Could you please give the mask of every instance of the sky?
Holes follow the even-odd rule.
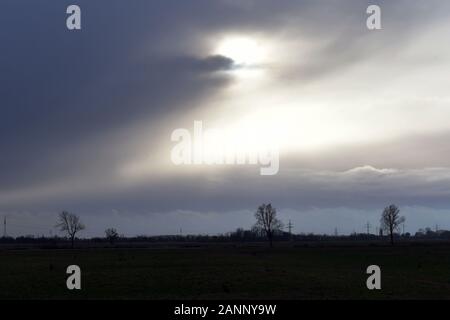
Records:
[[[396,203],[406,218],[405,230],[411,232],[427,227],[450,229],[450,93],[447,86],[450,69],[450,2],[434,0],[363,1],[359,0],[325,1],[280,0],[96,1],[2,0],[0,15],[0,216],[7,218],[9,235],[38,234],[57,234],[55,226],[58,213],[65,210],[78,214],[87,227],[80,236],[101,236],[106,228],[113,227],[125,235],[187,234],[216,234],[253,226],[255,209],[262,203],[272,203],[283,222],[292,221],[295,233],[338,233],[364,232],[368,221],[375,233],[383,207]],[[219,155],[224,144],[258,155],[274,156],[275,146],[279,164],[275,175],[261,175],[262,164],[175,164],[172,155],[177,142],[172,139],[177,128],[194,134],[196,121],[201,121],[203,128],[220,132],[202,149],[207,154]],[[366,25],[368,5],[378,5],[381,9],[382,30],[369,30]],[[81,7],[81,30],[68,30],[66,9],[71,3]]]

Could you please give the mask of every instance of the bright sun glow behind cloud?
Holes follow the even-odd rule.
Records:
[[[260,64],[265,62],[268,58],[268,48],[263,45],[261,41],[250,37],[239,36],[225,37],[219,44],[215,51],[215,54],[224,56],[229,58],[233,60],[236,65],[241,66],[250,66]]]
[[[236,148],[243,149],[249,152],[258,152],[274,145],[282,152],[305,151],[323,147],[338,142],[344,143],[354,139],[354,128],[346,123],[340,123],[339,116],[332,112],[324,112],[330,106],[322,106],[319,101],[304,99],[295,86],[291,88],[285,84],[281,87],[275,73],[278,65],[274,58],[281,55],[276,49],[284,46],[281,40],[247,35],[228,35],[217,41],[212,53],[231,58],[237,67],[230,72],[235,76],[235,80],[230,87],[224,100],[221,104],[225,114],[221,113],[215,107],[216,117],[210,114],[208,124],[214,128],[218,128],[232,134],[228,137]],[[215,148],[213,143],[209,144],[211,150],[205,152],[215,153],[222,143],[217,141]]]

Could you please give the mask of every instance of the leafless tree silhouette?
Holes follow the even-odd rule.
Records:
[[[116,229],[112,228],[109,228],[105,230],[105,234],[107,239],[110,243],[111,245],[115,244],[113,243],[118,239],[119,235]]]
[[[86,228],[85,227],[81,222],[80,219],[76,214],[70,213],[66,211],[64,211],[59,214],[58,218],[58,222],[56,226],[62,232],[68,233],[67,234],[71,241],[71,247],[74,248],[74,242],[76,234],[80,231]]]
[[[276,218],[276,209],[270,204],[263,204],[259,206],[255,214],[256,222],[253,229],[259,230],[266,235],[269,241],[271,248],[273,245],[273,236],[275,232],[282,230],[283,226],[282,222]]]
[[[391,245],[394,245],[394,231],[400,230],[399,229],[400,225],[405,221],[405,217],[401,216],[400,215],[400,211],[399,209],[396,205],[392,204],[390,206],[386,207],[383,211],[382,216],[380,221],[381,223],[381,227],[389,233]]]

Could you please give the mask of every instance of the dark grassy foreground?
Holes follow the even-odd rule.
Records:
[[[368,247],[280,247],[272,249],[257,247],[235,247],[215,246],[215,247],[148,249],[98,249],[68,250],[0,250],[0,299],[69,299],[73,298],[104,299],[298,299],[415,299],[450,298],[450,246]],[[382,269],[382,291],[370,291],[366,289],[366,266],[377,263]],[[70,291],[66,289],[66,266],[76,264],[82,268],[82,291]]]

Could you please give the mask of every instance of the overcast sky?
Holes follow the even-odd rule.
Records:
[[[335,226],[340,233],[362,232],[367,222],[378,228],[381,210],[390,203],[397,203],[406,219],[406,230],[412,232],[422,227],[450,228],[450,92],[448,88],[450,69],[450,3],[444,0],[350,1],[255,0],[129,1],[32,1],[2,0],[0,10],[0,214],[7,217],[9,235],[55,233],[54,226],[58,212],[66,210],[79,214],[88,227],[81,236],[101,236],[105,228],[116,227],[124,235],[182,233],[222,233],[239,227],[250,228],[254,221],[253,214],[258,204],[272,202],[285,224],[292,219],[295,232],[334,233]],[[175,165],[171,160],[171,134],[177,127],[193,131],[194,121],[202,121],[205,127],[231,132],[240,128],[256,134],[258,138],[249,145],[237,134],[232,143],[241,148],[260,146],[270,140],[279,147],[279,171],[276,175],[260,176],[260,165]],[[70,31],[66,28],[66,7],[73,3],[80,5],[82,30]],[[382,30],[368,30],[366,9],[371,3],[381,6]]]

